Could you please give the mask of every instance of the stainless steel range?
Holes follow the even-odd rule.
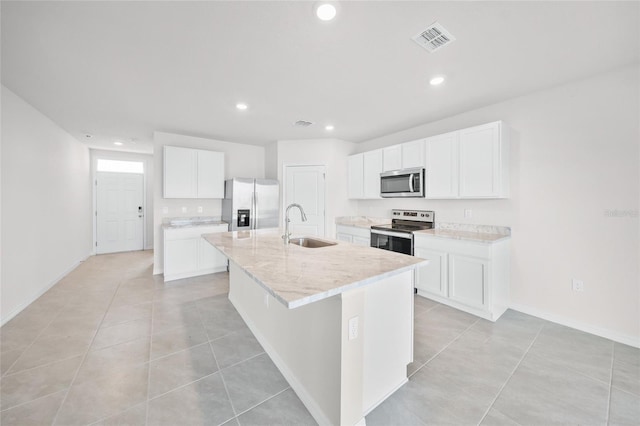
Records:
[[[371,247],[374,247],[410,255],[414,254],[413,232],[421,230],[434,228],[434,219],[435,213],[432,211],[408,210],[392,210],[392,223],[388,225],[377,225],[371,226]]]

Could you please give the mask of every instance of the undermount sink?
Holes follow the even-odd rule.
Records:
[[[335,245],[338,243],[307,237],[297,237],[295,238],[290,238],[290,243],[295,244],[302,247],[311,248],[317,248],[331,246]]]

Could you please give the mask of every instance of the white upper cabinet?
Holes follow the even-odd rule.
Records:
[[[201,150],[197,150],[197,198],[215,198],[220,199],[224,198],[224,154],[219,152]]]
[[[163,198],[224,198],[224,153],[180,147],[164,146]]]
[[[383,155],[383,171],[388,171],[419,167],[424,167],[424,139],[408,142],[388,147],[382,149]]]
[[[426,171],[425,196],[427,198],[443,199],[450,198],[458,198],[458,132],[454,132],[436,136],[426,139],[425,146],[425,167]]]
[[[348,199],[359,199],[363,198],[364,181],[363,166],[364,166],[362,153],[348,156]]]
[[[507,198],[509,194],[509,172],[508,168],[509,152],[507,129],[500,120],[486,124],[362,153],[349,157],[349,199],[378,199],[380,187],[380,172],[420,167],[425,167],[425,199],[458,199]]]
[[[508,168],[508,146],[503,136],[501,121],[487,124],[459,131],[460,186],[460,198],[503,198],[508,196],[509,189]]]
[[[425,140],[423,139],[418,140],[401,144],[401,155],[402,161],[401,168],[403,169],[421,167],[425,167]]]
[[[374,151],[364,152],[364,191],[363,198],[368,199],[380,199],[380,174],[383,168],[383,151],[379,149]]]
[[[168,146],[164,146],[164,173],[163,198],[197,198],[197,167],[196,169],[197,157],[196,152],[192,149]]]
[[[380,173],[382,172],[383,154],[381,149],[353,155],[348,157],[348,195],[349,199],[376,199],[380,198]]]
[[[395,145],[389,147],[383,148],[383,171],[389,171],[402,169],[402,149],[401,145]]]

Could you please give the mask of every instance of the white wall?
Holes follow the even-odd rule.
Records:
[[[284,183],[284,165],[326,165],[326,177],[325,188],[326,196],[325,209],[326,213],[325,222],[325,233],[327,238],[335,238],[335,217],[340,216],[347,216],[355,214],[357,204],[353,201],[348,200],[347,187],[347,157],[354,149],[353,143],[335,139],[315,139],[311,140],[285,140],[277,142],[277,166],[278,180]],[[281,202],[284,198],[282,192],[283,186],[281,184]]]
[[[0,316],[3,324],[27,306],[92,253],[92,196],[89,149],[8,89],[2,86],[1,100],[2,106],[1,131],[3,150],[1,169],[2,226],[1,289]]]
[[[278,144],[276,141],[265,146],[265,178],[270,179],[278,179]]]
[[[117,151],[105,150],[91,149],[91,160],[92,182],[95,182],[96,162],[98,158],[127,161],[136,161],[144,163],[145,194],[144,241],[144,246],[145,250],[153,249],[154,234],[153,219],[154,213],[153,208],[154,160],[153,155]],[[94,190],[93,197],[93,207],[96,208],[96,199],[95,186],[93,186]],[[94,243],[96,238],[95,217],[94,217]]]
[[[400,200],[358,201],[358,214],[388,217],[391,208],[419,208],[436,210],[436,221],[501,225],[512,227],[511,300],[514,308],[631,344],[640,345],[639,242],[640,229],[638,216],[640,187],[639,166],[639,68],[634,66],[486,107],[362,143],[356,147],[359,152],[501,119],[513,130],[510,165],[511,177],[511,198],[507,200],[470,201],[466,200]],[[584,280],[584,293],[574,293],[571,288],[572,277]],[[463,218],[463,209],[473,209],[473,219]],[[617,218],[606,213],[616,210]]]
[[[163,187],[163,145],[211,150],[225,153],[225,179],[236,177],[249,178],[265,178],[265,147],[234,143],[197,137],[161,132],[154,132],[154,203],[154,274],[162,273],[163,269],[162,222],[167,217],[183,217],[206,216],[221,217],[221,199],[164,199],[162,195]],[[197,212],[198,207],[204,208],[202,213]],[[166,206],[167,212],[162,212]],[[188,211],[182,212],[183,207]]]

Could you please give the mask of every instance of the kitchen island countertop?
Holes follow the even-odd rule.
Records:
[[[275,228],[255,231],[241,231],[213,234],[204,234],[204,238],[244,271],[273,296],[287,307],[291,309],[333,296],[415,268],[419,264],[429,262],[424,259],[370,247],[363,247],[339,241],[336,245],[318,248],[307,248],[292,244],[285,246],[281,238],[282,231]]]

